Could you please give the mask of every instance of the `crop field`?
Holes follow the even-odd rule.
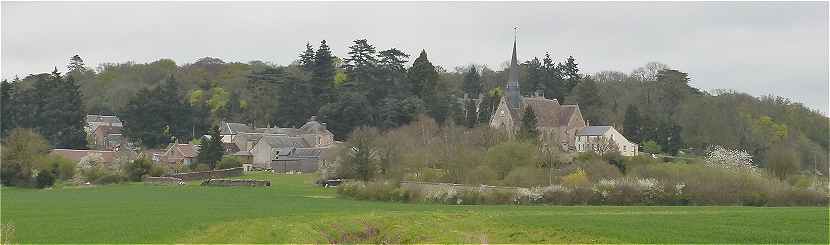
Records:
[[[93,187],[61,187],[49,190],[2,188],[2,219],[4,240],[20,243],[301,243],[355,242],[426,243],[740,243],[809,243],[828,244],[828,209],[824,207],[791,207],[783,208],[704,206],[673,207],[653,206],[461,206],[360,201],[337,198],[334,189],[324,189],[312,185],[312,175],[282,175],[254,174],[243,178],[270,179],[274,185],[269,188],[222,187],[201,187],[194,182],[184,186],[157,186],[135,183]]]

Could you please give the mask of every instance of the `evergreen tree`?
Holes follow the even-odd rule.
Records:
[[[299,65],[302,66],[303,70],[310,73],[314,70],[316,56],[314,51],[310,43],[306,43],[306,49],[301,54],[299,57]]]
[[[86,67],[84,66],[84,62],[82,58],[78,55],[76,54],[70,58],[70,63],[67,65],[68,73],[82,73],[86,71]]]
[[[589,120],[596,123],[605,123],[606,119],[601,110],[604,106],[604,102],[599,94],[599,88],[596,82],[589,77],[586,77],[574,90],[573,94],[565,100],[571,103],[578,103],[585,119]]]
[[[354,40],[354,45],[349,47],[348,57],[344,60],[343,68],[347,71],[348,78],[344,86],[354,91],[367,91],[369,86],[374,82],[375,76],[375,69],[377,64],[376,51],[374,46],[370,45],[366,39]]]
[[[542,68],[544,69],[543,80],[540,85],[544,91],[545,97],[551,99],[556,99],[562,102],[565,96],[563,92],[563,81],[561,69],[560,70],[561,66],[557,66],[550,57],[550,53],[546,53],[545,57],[543,60]]]
[[[533,59],[522,64],[527,72],[527,78],[522,81],[520,80],[521,84],[520,87],[522,94],[534,94],[538,90],[544,90],[542,85],[544,77],[544,68],[542,64],[538,58],[534,57]]]
[[[34,83],[32,94],[33,95],[27,103],[32,103],[31,111],[21,111],[21,113],[27,113],[32,114],[31,118],[32,120],[18,126],[31,127],[41,134],[56,148],[86,149],[86,139],[84,129],[83,131],[85,114],[82,110],[83,107],[79,87],[71,76],[63,78],[56,68],[51,74],[43,76],[38,76]]]
[[[222,144],[218,126],[214,126],[210,131],[210,135],[209,139],[205,138],[201,141],[199,152],[197,156],[197,162],[200,164],[206,164],[210,169],[214,169],[217,163],[221,160],[224,153],[224,149]]]
[[[438,78],[438,74],[434,66],[428,59],[425,50],[422,50],[419,56],[415,60],[408,72],[408,78],[410,82],[410,85],[413,90],[412,93],[423,99],[432,96],[437,86]]]
[[[526,107],[522,116],[520,128],[518,134],[520,138],[530,141],[536,141],[539,137],[539,132],[537,128],[537,118],[532,108],[530,106]]]
[[[254,127],[264,127],[272,125],[276,117],[274,106],[277,105],[277,99],[274,95],[278,92],[277,84],[285,75],[283,69],[269,67],[261,71],[254,72],[248,76],[247,90],[250,92],[253,103],[249,104],[249,119]]]
[[[206,129],[204,124],[210,123],[209,121],[201,120],[191,120],[190,114],[191,114],[190,108],[185,102],[179,87],[179,83],[172,74],[166,81],[160,85],[159,90],[155,98],[162,102],[161,113],[156,114],[170,130],[170,134],[183,142],[187,142],[192,138],[198,137]]]
[[[638,108],[634,105],[629,105],[626,109],[624,116],[623,128],[623,132],[626,138],[631,141],[638,144],[641,142],[641,125],[640,114]]]
[[[581,80],[581,76],[578,74],[579,70],[578,65],[573,57],[574,56],[569,56],[566,61],[565,65],[560,65],[560,69],[562,73],[564,79],[563,88],[563,92],[569,95]]]
[[[123,134],[129,139],[134,142],[138,142],[143,146],[149,148],[157,148],[169,143],[171,135],[166,121],[162,120],[158,115],[164,114],[165,106],[163,101],[159,100],[160,92],[159,88],[151,89],[145,88],[140,90],[131,98],[123,111],[120,115],[124,126],[122,130]]]
[[[411,89],[407,86],[409,85],[406,81],[406,68],[404,67],[408,60],[409,55],[397,49],[393,48],[379,52],[379,78],[381,81],[377,85],[372,87],[373,92],[369,94],[392,95],[403,97],[409,96]]]
[[[334,57],[331,53],[331,51],[325,40],[322,40],[318,49],[315,55],[315,62],[312,75],[312,80],[314,83],[312,93],[319,101],[319,105],[323,105],[332,101],[333,97],[335,76]]]
[[[496,88],[487,93],[487,95],[483,99],[479,106],[478,122],[481,124],[489,125],[490,120],[498,105],[503,94],[502,90]]]
[[[336,140],[342,140],[346,138],[353,129],[363,125],[368,125],[373,122],[372,113],[374,110],[364,95],[360,93],[346,91],[342,94],[332,103],[326,105],[321,108],[319,113],[321,117],[319,121],[327,123],[328,128],[335,136]]]
[[[317,98],[313,97],[311,82],[305,78],[300,76],[296,69],[293,72],[291,69],[296,67],[291,67],[287,68],[276,68],[282,71],[282,75],[276,80],[277,94],[277,100],[275,114],[280,116],[275,119],[277,125],[284,127],[299,127],[307,121],[310,116],[314,115],[318,109],[315,103]]]
[[[467,98],[464,103],[465,113],[464,125],[469,128],[474,128],[478,123],[478,114],[476,108],[476,103],[474,100]]]
[[[481,78],[478,72],[475,67],[476,66],[471,66],[469,70],[464,74],[463,91],[467,94],[469,98],[478,98],[482,91],[482,85]]]

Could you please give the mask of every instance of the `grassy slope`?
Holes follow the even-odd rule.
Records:
[[[16,229],[15,240],[28,243],[71,242],[82,243],[105,242],[155,243],[166,242],[223,242],[246,243],[279,242],[325,242],[324,234],[339,230],[357,230],[369,223],[383,234],[396,237],[393,241],[492,243],[519,242],[577,242],[692,243],[828,243],[828,208],[678,207],[517,206],[456,206],[375,202],[335,199],[333,189],[326,190],[312,186],[310,176],[273,176],[258,174],[248,178],[270,178],[275,185],[270,188],[232,188],[188,186],[178,187],[129,184],[90,188],[36,190],[2,188],[2,224],[14,224]]]

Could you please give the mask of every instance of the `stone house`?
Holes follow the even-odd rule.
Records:
[[[264,169],[270,169],[272,160],[276,159],[278,154],[281,152],[284,154],[295,148],[308,148],[309,146],[305,140],[301,137],[282,135],[268,134],[261,137],[250,151],[251,157],[251,163],[254,167]]]
[[[321,156],[322,152],[326,149],[320,148],[291,148],[289,149],[282,150],[273,155],[270,165],[270,168],[276,172],[313,172],[318,170],[320,166]]]
[[[638,145],[629,141],[613,127],[609,126],[589,126],[579,130],[576,134],[576,152],[588,152],[592,151],[601,154],[610,151],[617,151],[624,156],[634,156],[638,155]]]

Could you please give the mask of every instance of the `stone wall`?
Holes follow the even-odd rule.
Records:
[[[177,185],[181,183],[183,183],[182,179],[173,177],[145,177],[143,181],[146,183],[153,184],[173,185]]]
[[[181,179],[185,181],[196,180],[201,180],[217,178],[234,177],[243,175],[243,167],[238,167],[236,168],[226,169],[207,171],[191,172],[170,174],[165,177],[172,177]]]
[[[258,180],[240,179],[211,179],[205,181],[200,185],[205,186],[240,186],[261,187],[271,187],[271,181]]]

